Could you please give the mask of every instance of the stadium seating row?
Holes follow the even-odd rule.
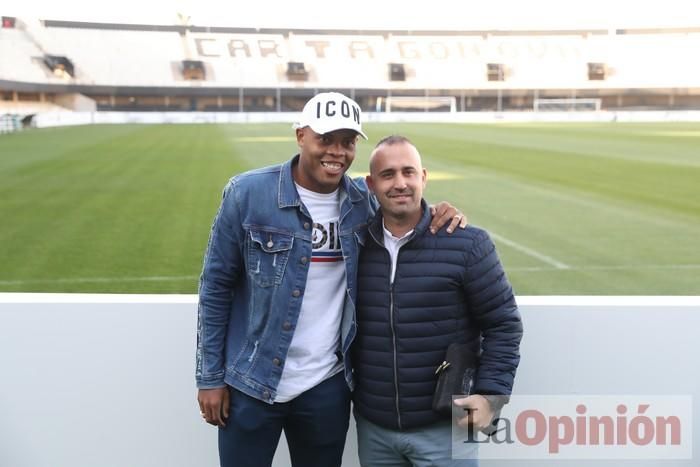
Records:
[[[366,89],[594,89],[680,87],[700,87],[700,72],[695,63],[693,51],[700,50],[700,32],[643,34],[587,33],[578,32],[529,35],[469,34],[438,35],[346,34],[323,34],[290,31],[284,34],[156,30],[121,30],[117,27],[86,26],[76,23],[71,26],[37,26],[0,30],[0,81],[115,86],[221,87],[314,89],[320,87]],[[44,54],[66,57],[75,65],[74,76],[57,76],[41,62]],[[182,74],[185,59],[202,68],[200,79],[189,80]],[[292,64],[298,73],[289,73]]]

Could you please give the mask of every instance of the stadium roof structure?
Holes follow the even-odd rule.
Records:
[[[414,36],[445,36],[454,35],[467,36],[471,35],[478,36],[530,36],[545,35],[549,36],[564,35],[592,35],[623,34],[696,33],[700,32],[700,24],[696,27],[619,28],[612,30],[598,28],[580,29],[522,29],[516,30],[482,29],[463,30],[451,29],[376,29],[360,30],[356,29],[302,28],[264,28],[190,25],[169,25],[126,23],[111,23],[46,19],[42,21],[45,27],[55,27],[79,29],[99,29],[129,31],[153,31],[213,33],[258,34],[281,34],[348,35],[379,34],[397,36],[409,35]]]

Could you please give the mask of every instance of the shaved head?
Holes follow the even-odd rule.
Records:
[[[376,171],[376,156],[384,146],[392,146],[401,144],[405,144],[410,146],[415,154],[418,158],[418,163],[422,166],[420,155],[416,147],[407,137],[400,135],[391,135],[381,139],[375,146],[370,156],[369,164],[370,168],[370,175]]]

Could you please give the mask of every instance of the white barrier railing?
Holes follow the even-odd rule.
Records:
[[[218,465],[215,430],[201,422],[195,400],[194,369],[196,311],[196,295],[105,295],[0,293],[0,367],[3,373],[0,388],[0,466],[17,467],[149,467],[153,466],[194,467]],[[697,338],[700,327],[700,297],[527,297],[517,297],[525,328],[515,392],[522,395],[562,395],[585,394],[646,396],[684,395],[700,401],[700,372],[696,371],[700,345]],[[618,467],[620,461],[592,460],[558,461],[555,455],[546,461],[481,461],[482,467],[523,466]],[[354,427],[352,423],[343,465],[358,466]],[[634,465],[688,467],[697,465],[697,461],[689,459],[673,461],[637,461]],[[276,454],[275,466],[289,465],[285,445]],[[700,429],[689,435],[696,452],[700,447]],[[693,405],[692,420],[700,420],[700,404]]]

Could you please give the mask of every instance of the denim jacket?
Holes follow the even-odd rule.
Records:
[[[199,286],[196,369],[196,380],[198,388],[220,388],[227,384],[250,396],[269,403],[274,401],[284,362],[298,320],[312,254],[312,219],[299,198],[292,175],[292,166],[298,162],[298,155],[286,163],[252,171],[233,177],[224,188],[223,199],[212,226]],[[364,184],[344,176],[341,182],[340,239],[346,271],[346,292],[341,323],[341,346],[336,354],[344,361],[346,382],[353,387],[349,348],[356,332],[355,305],[359,248],[366,236],[368,220],[374,215],[375,207]]]

